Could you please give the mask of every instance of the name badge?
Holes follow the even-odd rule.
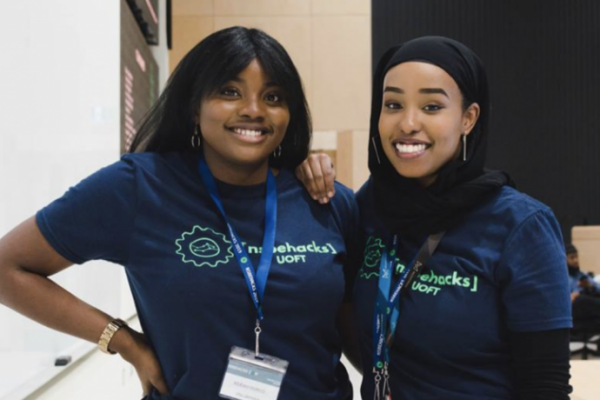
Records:
[[[276,400],[279,394],[282,382],[287,371],[289,362],[263,353],[256,356],[254,351],[233,346],[229,356],[228,365],[223,380],[219,396],[223,398],[235,400]]]

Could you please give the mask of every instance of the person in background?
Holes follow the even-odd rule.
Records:
[[[566,247],[567,264],[570,284],[570,289],[572,294],[582,294],[594,297],[600,297],[600,285],[593,279],[593,275],[590,273],[585,273],[580,270],[578,252],[577,248],[572,244],[567,244]]]
[[[572,244],[566,244],[567,265],[570,284],[574,327],[575,331],[580,330],[596,330],[600,333],[600,286],[593,278],[591,274],[580,271],[578,252],[577,248]]]
[[[374,73],[369,144],[369,168],[372,175],[356,195],[359,204],[363,257],[353,296],[358,324],[363,369],[362,398],[405,400],[439,399],[450,400],[561,400],[569,398],[569,330],[572,324],[565,256],[558,223],[549,207],[514,189],[511,179],[503,172],[485,170],[489,107],[487,75],[479,58],[463,44],[445,37],[421,37],[390,48],[381,58]],[[323,203],[336,196],[331,163],[325,155],[311,157],[296,171],[313,197]]]
[[[340,361],[342,341],[349,330],[340,328],[349,309],[345,302],[347,287],[352,285],[354,269],[348,265],[358,218],[356,202],[350,190],[336,184],[337,197],[327,208],[312,201],[292,171],[308,154],[311,131],[310,117],[298,72],[283,46],[260,30],[235,27],[213,33],[191,50],[176,68],[164,92],[141,127],[127,156],[90,176],[0,239],[0,302],[49,327],[97,343],[104,352],[118,353],[136,368],[146,399],[189,400],[227,398],[255,398],[258,391],[280,400],[344,400],[352,398],[352,387]],[[124,265],[144,333],[134,331],[123,322],[83,302],[53,282],[49,277],[73,265],[99,259]],[[119,288],[106,288],[108,295]]]

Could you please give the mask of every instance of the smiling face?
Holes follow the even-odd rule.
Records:
[[[202,101],[197,115],[197,119],[202,133],[203,149],[206,160],[216,178],[231,183],[251,184],[257,182],[239,182],[230,177],[253,173],[264,180],[268,166],[268,159],[284,138],[290,119],[290,113],[281,89],[271,82],[256,58],[234,79],[228,82],[215,92]]]
[[[384,152],[397,172],[407,178],[415,178],[423,186],[428,186],[436,180],[438,171],[443,165],[459,156],[461,147],[461,134],[470,134],[479,116],[479,107],[475,102],[464,111],[462,94],[457,84],[443,69],[431,64],[420,62],[404,62],[390,69],[385,76],[383,86],[384,90],[382,108],[379,121],[379,131]]]

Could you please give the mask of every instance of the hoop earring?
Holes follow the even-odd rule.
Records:
[[[465,161],[467,160],[467,135],[463,133],[462,135],[461,133],[462,145],[462,150],[463,155],[462,160]]]
[[[377,160],[378,164],[381,165],[381,162],[377,148],[376,142],[375,141],[375,137],[372,137],[371,139],[375,153]]]
[[[191,144],[193,149],[199,149],[201,146],[202,142],[200,132],[200,128],[198,124],[195,127],[193,135],[191,137]]]
[[[273,157],[275,158],[279,158],[280,157],[282,153],[282,148],[280,144],[273,153]]]

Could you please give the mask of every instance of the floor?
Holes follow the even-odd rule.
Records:
[[[571,384],[574,390],[571,396],[571,400],[596,400],[600,399],[600,359],[590,360],[571,360]]]

